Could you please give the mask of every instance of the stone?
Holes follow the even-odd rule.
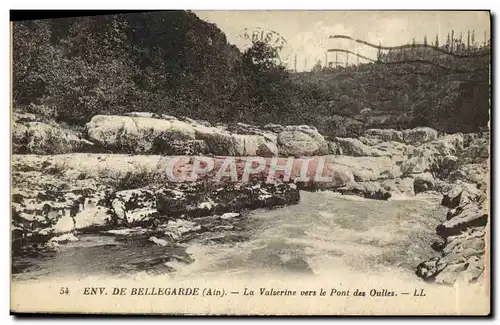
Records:
[[[430,171],[430,165],[429,160],[425,157],[419,156],[415,156],[406,160],[401,164],[400,168],[403,175],[418,174],[424,173]]]
[[[446,264],[440,263],[440,261],[439,257],[434,257],[429,260],[421,263],[417,266],[416,272],[417,276],[418,276],[425,280],[430,282],[434,280],[435,276],[440,272],[446,267]]]
[[[380,142],[374,145],[373,148],[379,152],[384,156],[405,156],[411,154],[415,149],[415,147],[411,145],[398,142],[394,141],[383,141],[385,142]]]
[[[234,140],[235,147],[234,151],[235,155],[240,156],[254,156],[267,157],[278,156],[278,149],[276,143],[265,137],[261,135],[249,135],[233,134],[232,136]]]
[[[459,181],[466,183],[476,184],[481,187],[487,188],[489,181],[489,167],[487,162],[480,163],[470,163],[472,164],[465,163],[461,163],[454,171],[450,173],[447,179],[449,182],[456,183]]]
[[[385,189],[377,182],[364,182],[360,183],[356,183],[348,185],[349,186],[342,187],[336,190],[344,195],[354,195],[359,196],[370,199],[381,200],[388,200],[392,196],[390,192]]]
[[[115,197],[111,204],[118,222],[118,224],[135,225],[135,226],[142,225],[150,225],[158,215],[156,197],[154,192],[144,189],[131,189],[116,192]]]
[[[228,212],[230,213],[225,213],[219,217],[222,218],[220,219],[227,220],[235,218],[241,217],[241,214],[239,213],[234,213]]]
[[[449,285],[453,285],[457,279],[460,273],[466,269],[467,268],[466,263],[459,263],[457,264],[448,265],[438,274],[437,274],[434,280],[436,283]]]
[[[324,155],[328,154],[328,144],[324,137],[314,128],[305,125],[303,126],[287,126],[285,131],[278,134],[277,141],[280,156],[291,156],[298,157],[307,156]]]
[[[12,224],[17,230],[13,235],[13,241],[16,243],[22,239],[28,242],[35,242],[46,241],[55,236],[76,231],[74,230],[86,231],[106,228],[112,224],[112,214],[110,210],[106,205],[106,193],[89,189],[76,189],[64,191],[42,190],[35,189],[22,194],[18,193],[16,201],[12,203]]]
[[[414,193],[416,194],[420,193],[434,190],[435,186],[435,182],[434,178],[432,174],[427,172],[427,173],[418,174],[414,176]]]
[[[486,226],[488,219],[488,215],[486,211],[482,208],[478,206],[473,204],[469,204],[464,208],[456,215],[452,218],[448,220],[437,226],[436,231],[439,236],[444,237],[455,235],[465,230],[469,227],[473,227]]]
[[[298,203],[300,198],[298,188],[293,184],[271,184],[259,183],[255,184],[243,183],[232,183],[215,185],[211,192],[212,194],[207,198],[202,189],[204,183],[192,183],[190,184],[180,184],[175,188],[165,188],[161,189],[156,192],[159,213],[170,218],[177,218],[183,215],[191,218],[195,218],[230,212],[239,212],[245,210],[251,210],[259,208],[268,208],[272,207]]]
[[[467,260],[466,265],[467,281],[470,283],[477,281],[484,271],[484,257],[472,256]]]
[[[153,236],[148,239],[148,240],[160,246],[164,247],[169,245],[168,241],[167,241],[163,239],[158,239],[157,237]]]
[[[442,160],[441,164],[443,169],[445,169],[448,171],[452,171],[457,169],[458,163],[458,157],[451,155],[446,155]]]
[[[346,175],[351,174],[353,175],[356,182],[360,182],[373,181],[385,179],[392,179],[400,177],[402,174],[396,160],[390,157],[385,156],[381,157],[363,157],[341,156],[329,156],[326,164],[328,169],[332,170],[345,171]]]
[[[480,162],[490,157],[489,148],[490,144],[488,139],[484,138],[478,138],[471,141],[470,145],[464,149],[461,155],[462,158],[467,160],[467,161],[472,163],[476,162]]]
[[[451,209],[471,203],[476,202],[476,198],[481,195],[481,191],[473,184],[463,182],[456,184],[452,184],[447,188],[443,189],[445,193],[443,196],[441,204]]]
[[[347,138],[341,138],[335,138],[336,145],[341,149],[339,150],[343,155],[350,156],[357,156],[355,157],[364,156],[372,156],[376,157],[385,155],[380,151],[378,150],[366,145],[357,139]]]
[[[402,137],[404,142],[408,144],[416,145],[432,141],[437,139],[438,135],[437,131],[431,128],[427,127],[417,127],[417,128],[405,130],[402,131]]]
[[[192,126],[184,122],[176,120],[171,121],[167,120],[147,117],[103,115],[96,115],[86,124],[87,134],[88,138],[100,146],[101,148],[121,153],[155,153],[158,147],[162,148],[161,144],[173,141],[180,141],[195,140],[195,131]]]

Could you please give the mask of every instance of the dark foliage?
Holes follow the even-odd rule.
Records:
[[[225,35],[215,25],[203,21],[190,11],[166,11],[115,15],[32,21],[15,22],[13,34],[13,92],[15,109],[30,111],[58,121],[82,125],[96,114],[120,114],[133,111],[143,111],[202,119],[214,122],[242,122],[258,124],[274,123],[287,124],[312,124],[328,135],[360,132],[367,127],[386,127],[403,128],[420,125],[428,125],[443,131],[476,131],[489,121],[489,56],[467,59],[433,55],[431,59],[452,69],[442,69],[423,63],[389,64],[410,53],[412,57],[426,58],[428,49],[423,48],[380,54],[377,63],[345,68],[322,69],[318,65],[313,72],[289,73],[277,59],[276,50],[259,41],[243,53],[227,42]],[[470,73],[456,72],[467,68]],[[367,107],[370,113],[362,114]],[[462,44],[455,48],[466,48]]]

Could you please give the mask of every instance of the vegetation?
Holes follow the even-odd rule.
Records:
[[[380,54],[376,63],[344,68],[322,69],[317,65],[313,72],[289,73],[276,59],[276,50],[259,41],[243,53],[227,41],[225,35],[214,25],[203,21],[190,11],[165,11],[114,15],[15,22],[13,29],[13,86],[14,108],[19,111],[32,112],[49,120],[62,121],[77,128],[87,122],[94,114],[120,114],[133,111],[143,111],[202,119],[213,122],[267,124],[311,124],[327,135],[341,135],[359,132],[368,127],[387,127],[402,128],[419,125],[428,125],[443,131],[476,131],[489,120],[489,55],[463,58],[436,53],[428,48],[417,48]],[[456,52],[490,51],[489,44],[471,50],[469,38],[469,47],[450,41],[441,47]],[[423,62],[395,63],[408,53],[413,57],[425,58],[445,68]]]

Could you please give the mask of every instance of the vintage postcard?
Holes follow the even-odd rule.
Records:
[[[11,11],[12,50],[11,165],[11,313],[32,313],[188,315],[486,315],[490,314],[490,90],[492,49],[489,11],[210,11],[168,10],[143,12],[103,13],[87,16],[20,17]]]

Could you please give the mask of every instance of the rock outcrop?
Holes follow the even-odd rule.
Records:
[[[123,233],[145,236],[155,245],[164,246],[206,229],[202,220],[209,219],[212,227],[230,227],[228,221],[244,217],[246,210],[296,204],[299,200],[299,190],[327,190],[379,200],[387,200],[396,195],[418,195],[426,192],[443,193],[442,204],[449,209],[446,219],[435,228],[442,241],[433,245],[440,255],[418,265],[416,274],[429,281],[452,284],[462,275],[474,282],[482,275],[488,220],[489,135],[485,133],[440,135],[430,128],[417,128],[409,130],[368,129],[358,138],[341,137],[326,139],[313,126],[286,126],[271,124],[261,127],[238,123],[234,125],[212,125],[207,122],[145,112],[133,112],[123,116],[95,115],[86,127],[86,140],[82,135],[55,125],[33,120],[33,115],[18,116],[13,126],[13,151],[24,155],[14,155],[12,208],[13,246],[16,251],[27,245],[50,242],[54,245],[76,240],[70,235],[86,231],[104,231],[119,235]],[[174,173],[190,175],[195,161],[206,155],[215,156],[215,169],[220,168],[226,156],[234,160],[237,179],[241,180],[246,156],[262,157],[267,166],[246,182],[210,182],[215,172],[188,182],[177,183],[166,177],[168,168],[179,155],[189,156],[175,166]],[[266,181],[271,163],[278,155],[278,165],[285,166],[287,157],[308,157],[307,180],[297,179],[302,170],[298,158],[293,162],[290,180],[283,181],[284,172],[278,172],[278,185]]]
[[[470,282],[478,281],[484,272],[485,264],[486,237],[488,230],[489,205],[488,198],[488,180],[489,176],[487,155],[489,144],[484,138],[479,138],[464,143],[465,148],[455,153],[464,158],[468,157],[471,159],[453,160],[455,164],[459,164],[454,172],[450,173],[447,179],[448,183],[443,186],[444,195],[441,203],[449,209],[445,221],[436,227],[436,233],[443,238],[443,243],[435,243],[433,247],[438,251],[439,255],[418,265],[416,274],[427,281],[451,285],[460,279]]]
[[[104,149],[116,152],[122,152],[140,154],[151,154],[155,153],[166,154],[175,154],[175,147],[173,144],[192,141],[195,140],[195,131],[193,127],[185,122],[138,116],[118,116],[98,115],[93,117],[86,126],[89,139],[97,144]]]
[[[96,230],[112,223],[112,214],[110,209],[106,204],[108,193],[88,188],[69,190],[32,190],[28,188],[15,189],[12,196],[12,238],[14,250],[28,244],[44,242],[52,237],[78,230]]]
[[[45,188],[17,188],[13,193],[12,199],[13,249],[18,251],[27,245],[42,244],[58,236],[75,232],[92,232],[121,227],[155,227],[175,219],[189,219],[229,213],[238,213],[259,208],[269,208],[298,203],[300,198],[298,188],[293,184],[268,184],[260,183],[212,184],[209,189],[204,182],[159,184],[148,187],[115,191],[102,185],[89,188],[83,188],[51,190],[46,188],[49,182],[45,179],[39,181]]]
[[[436,130],[426,127],[420,127],[401,131],[390,129],[369,129],[364,132],[364,136],[375,138],[384,141],[389,141],[400,142],[413,145],[418,145],[435,140],[436,140],[438,136],[438,132]]]
[[[293,156],[297,157],[308,156],[316,156],[328,154],[328,144],[322,135],[314,128],[304,125],[302,126],[289,126],[279,133],[277,138],[279,150],[279,154],[282,156]]]
[[[186,155],[209,154],[221,156],[260,156],[264,157],[279,156],[303,156],[324,155],[328,153],[328,144],[322,135],[314,128],[306,125],[298,126],[279,126],[260,129],[254,126],[239,123],[234,126],[212,126],[208,123],[187,118],[179,119],[167,115],[159,116],[155,114],[144,112],[136,112],[121,116],[111,116],[100,115],[94,116],[86,126],[88,138],[100,146],[102,151],[109,151],[122,153],[175,155]]]

